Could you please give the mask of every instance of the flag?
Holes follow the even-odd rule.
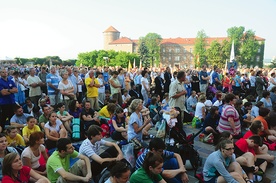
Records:
[[[132,68],[130,60],[129,59],[128,68],[128,72],[130,72],[131,68]]]
[[[137,67],[136,66],[135,59],[134,57],[133,68]]]
[[[234,59],[235,60],[234,46],[234,41],[233,39],[232,44],[230,56],[230,61],[231,63]]]

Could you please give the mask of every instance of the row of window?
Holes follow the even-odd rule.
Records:
[[[173,51],[173,49],[175,53],[180,53],[181,52],[181,48],[174,48],[176,49],[169,48],[168,51],[169,53]],[[166,52],[166,48],[163,48],[162,51],[164,54]],[[187,50],[184,48],[183,47],[183,51],[185,54]],[[190,52],[191,54],[193,50],[191,49],[193,48],[190,48]]]
[[[186,56],[183,56],[181,59],[181,56],[175,56],[174,59],[174,61],[181,61],[182,58],[184,61],[188,59],[191,60],[193,59],[193,56],[190,56],[190,58]],[[168,59],[170,61],[172,61],[172,57],[171,56],[167,57],[164,57],[163,55],[162,60],[163,61],[164,61]]]

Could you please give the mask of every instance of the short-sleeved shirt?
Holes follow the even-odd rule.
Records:
[[[135,169],[137,169],[141,168],[145,158],[147,154],[150,150],[149,149],[145,149],[143,153],[138,157],[136,161],[136,165]],[[163,150],[162,157],[164,161],[165,163],[165,161],[174,157],[174,152],[169,151],[165,150]]]
[[[207,80],[203,80],[202,77],[202,76],[206,78],[208,76],[207,71],[201,71],[199,72],[200,84],[207,84]]]
[[[32,87],[30,86],[29,95],[30,97],[37,96],[41,95],[41,88],[40,86],[36,87]],[[29,85],[33,84],[34,83],[38,83],[42,82],[40,78],[37,76],[30,76],[32,75],[28,76],[27,80],[28,84]]]
[[[82,111],[82,109],[81,108],[77,108],[77,111],[70,111],[69,109],[69,114],[73,116],[75,118],[79,118]]]
[[[121,122],[118,122],[118,119],[116,115],[112,117],[112,121],[113,119],[116,123],[118,127],[124,127],[125,129],[125,116],[121,118]],[[111,135],[115,130],[115,129],[112,122],[111,122],[110,126],[109,124],[110,128],[109,131]]]
[[[264,131],[265,131],[266,130],[268,130],[269,129],[267,121],[261,116],[257,116],[254,120],[256,121],[257,120],[261,121],[264,127],[264,130],[259,133],[260,136],[265,136],[266,135]]]
[[[69,79],[67,84],[65,84],[61,81],[60,83],[59,81],[58,89],[61,90],[69,90],[73,88],[74,88],[74,87],[71,81]],[[62,101],[64,96],[64,100],[68,100],[71,99],[67,96],[60,95],[60,98]]]
[[[85,109],[82,110],[81,115],[81,119],[83,120],[82,116],[85,115],[86,116],[91,115],[92,119],[95,113],[95,111],[94,110],[90,108],[87,112]]]
[[[49,158],[47,161],[46,168],[47,172],[47,176],[50,181],[50,182],[55,183],[60,175],[59,175],[57,171],[61,169],[63,169],[67,172],[69,171],[70,165],[70,158],[76,158],[80,155],[79,154],[77,151],[75,151],[71,154],[66,155],[64,158],[61,158],[58,151],[55,151]]]
[[[38,125],[33,125],[35,126],[31,129],[27,127],[29,126],[25,126],[22,130],[22,134],[23,136],[27,136],[28,139],[32,133],[41,131]]]
[[[130,183],[153,183],[161,181],[163,179],[161,175],[160,174],[154,175],[150,177],[148,175],[146,172],[143,168],[140,168],[134,172],[131,176],[130,179]]]
[[[47,74],[46,78],[46,82],[49,83],[50,83],[57,88],[58,88],[58,85],[60,80],[59,76],[55,74],[50,73],[48,74]],[[51,87],[49,85],[47,86],[48,94],[49,95],[55,95],[55,90]]]
[[[47,123],[48,122],[48,118],[43,114],[39,117],[39,124],[43,123]]]
[[[94,86],[89,86],[92,80],[93,79],[89,77],[85,79],[85,84],[87,88],[87,97],[91,98],[94,97],[98,97],[98,88]],[[99,84],[99,82],[97,78],[94,78],[94,84]]]
[[[26,124],[27,120],[27,119],[29,116],[33,116],[32,115],[25,113],[24,112],[22,116],[18,116],[14,114],[10,120],[10,122],[14,122],[20,124]]]
[[[21,176],[16,180],[15,180],[11,177],[7,175],[4,176],[2,180],[3,183],[18,183],[29,182],[30,176],[30,174],[31,168],[27,167],[28,166],[23,166],[21,170],[19,171],[20,173],[19,175]]]
[[[22,160],[25,157],[30,159],[31,163],[31,168],[33,169],[37,169],[40,165],[39,160],[41,156],[41,152],[45,152],[45,147],[44,145],[40,145],[38,149],[39,151],[39,156],[35,156],[33,153],[33,152],[30,147],[31,146],[29,146],[23,150],[22,155],[21,153]]]
[[[235,149],[235,153],[237,156],[241,156],[243,154],[247,152],[251,152],[254,156],[255,154],[255,153],[254,149],[249,147],[247,142],[246,139],[242,138],[240,138],[235,144],[236,147],[234,147],[239,149]]]
[[[107,105],[103,107],[102,108],[99,112],[99,115],[106,118],[110,118],[110,114],[107,109]]]
[[[25,146],[25,143],[22,136],[19,134],[18,134],[12,139],[7,135],[6,137],[8,144],[9,145],[14,142],[15,142],[15,146],[21,145],[19,146]]]
[[[213,83],[211,84],[213,84],[217,82],[215,79],[218,78],[216,79],[221,80],[219,78],[219,74],[217,72],[213,72],[212,77],[212,79]]]
[[[0,78],[0,91],[2,91],[4,89],[9,89],[16,88],[15,82],[8,78],[7,77],[7,81],[2,78]],[[15,103],[15,96],[13,93],[9,95],[1,95],[0,93],[0,105],[13,104]]]
[[[129,141],[136,137],[137,139],[141,141],[142,139],[142,131],[141,131],[137,133],[135,131],[133,125],[135,123],[139,126],[137,127],[141,127],[143,124],[142,114],[140,112],[140,119],[136,112],[133,112],[130,117],[129,121],[128,132],[128,141]]]
[[[79,153],[80,153],[86,156],[90,159],[91,162],[92,160],[91,156],[92,157],[95,154],[100,155],[100,153],[101,145],[105,145],[106,143],[106,141],[102,139],[100,140],[102,141],[98,141],[93,145],[89,139],[85,139],[82,143],[79,149]]]
[[[45,125],[45,128],[47,128],[51,131],[54,131],[59,132],[61,128],[60,125],[61,127],[62,123],[61,121],[57,119],[56,122],[56,126],[55,127],[51,126],[50,125],[49,123],[51,122],[47,122]]]
[[[169,98],[170,98],[169,102],[169,106],[172,107],[179,107],[183,112],[185,109],[185,95],[183,95],[179,97],[174,99],[175,98],[171,98],[174,96],[178,93],[182,92],[183,91],[187,89],[184,88],[184,84],[177,79],[171,83],[169,87]]]

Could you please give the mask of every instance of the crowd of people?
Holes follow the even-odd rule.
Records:
[[[185,71],[176,69],[173,73],[171,67],[161,68],[135,68],[128,70],[123,68],[101,67],[88,68],[84,67],[38,66],[30,68],[23,66],[13,66],[9,68],[1,68],[0,89],[0,107],[1,111],[0,122],[0,162],[1,181],[18,182],[28,180],[40,182],[90,182],[99,180],[102,170],[112,165],[108,182],[142,182],[189,182],[185,167],[179,154],[166,150],[166,144],[159,138],[150,133],[150,129],[162,118],[162,112],[174,109],[179,112],[175,127],[184,133],[183,128],[183,122],[189,122],[194,118],[198,119],[204,129],[203,142],[217,144],[217,150],[208,157],[203,172],[205,182],[251,182],[263,179],[266,169],[273,166],[274,156],[270,155],[268,150],[276,141],[276,124],[273,119],[276,114],[276,69],[243,69],[229,73],[217,67],[209,70],[205,64],[199,70],[186,69]],[[135,150],[144,148],[143,152],[137,157],[135,172],[125,163],[120,144],[132,142],[135,146]],[[77,152],[72,144],[74,130],[72,124],[75,119],[80,119],[79,141],[82,141]],[[104,141],[103,136],[109,136],[118,143]],[[70,166],[70,158],[78,158],[80,159]],[[14,170],[11,175],[7,168]],[[159,120],[153,120],[156,116],[160,116]],[[150,139],[150,144],[146,143],[145,139]],[[101,150],[102,146],[107,146],[103,152]],[[51,153],[47,151],[57,149]],[[225,132],[227,137],[222,137]]]

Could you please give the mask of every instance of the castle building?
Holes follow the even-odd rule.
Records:
[[[169,65],[173,67],[182,68],[180,69],[187,68],[193,68],[195,64],[194,63],[196,59],[193,54],[194,47],[196,38],[183,38],[177,37],[179,38],[165,38],[161,41],[160,50],[160,63],[163,65]],[[108,50],[123,51],[133,53],[137,53],[138,47],[138,40],[133,40],[127,37],[120,37],[120,32],[111,26],[103,32],[104,40],[104,50]],[[252,67],[256,66],[263,67],[264,51],[264,45],[265,39],[260,37],[256,36],[256,40],[261,44],[260,48],[258,49],[258,53],[256,57],[252,62]],[[222,44],[223,40],[228,40],[228,37],[211,37],[205,39],[207,44],[207,48],[209,48],[212,42],[215,40]]]

